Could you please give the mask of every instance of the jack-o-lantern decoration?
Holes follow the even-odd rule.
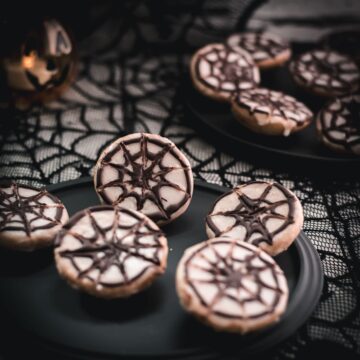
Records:
[[[37,26],[29,30],[18,48],[14,51],[3,58],[3,69],[8,86],[13,95],[17,104],[43,103],[55,99],[73,82],[76,72],[76,52],[73,40],[63,26],[57,20],[51,19],[46,19]]]

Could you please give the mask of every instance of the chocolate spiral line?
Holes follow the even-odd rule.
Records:
[[[196,251],[189,257],[185,263],[185,279],[204,307],[208,307],[209,311],[226,318],[249,319],[255,319],[273,313],[279,301],[283,291],[280,287],[278,279],[278,272],[276,264],[265,259],[258,252],[243,246],[240,242],[223,240],[210,241]],[[220,311],[214,310],[214,306],[224,297],[229,299],[240,305],[244,314],[236,316]],[[198,290],[201,284],[210,284],[216,286],[217,292],[210,303],[207,303]],[[255,315],[251,316],[246,316],[245,304],[249,302],[259,302],[264,306],[265,310]],[[212,278],[208,280],[191,279],[191,268],[197,268],[211,275]],[[271,305],[264,302],[261,296],[262,289],[267,289],[275,292],[275,296]],[[265,283],[260,277],[261,272],[270,270],[276,285],[275,287]],[[246,252],[252,252],[252,254],[246,256],[243,260],[236,258],[233,254],[235,247],[241,249],[245,248]],[[216,250],[217,245],[229,245],[229,250],[224,257]],[[215,256],[216,261],[212,261],[202,252],[209,247]],[[208,264],[205,268],[191,262],[198,256]],[[246,281],[251,281],[257,284],[257,289],[255,292],[246,286]],[[253,266],[252,261],[256,259],[261,261],[263,265]],[[236,290],[237,295],[226,293],[231,288]],[[248,296],[241,296],[244,291]]]
[[[239,203],[234,210],[224,211],[213,213],[216,203],[231,193],[227,193],[221,196],[215,204],[213,208],[207,216],[206,219],[207,224],[217,237],[229,231],[233,228],[239,226],[243,226],[246,231],[244,241],[248,242],[253,234],[260,234],[260,237],[251,241],[255,245],[259,245],[262,241],[272,246],[274,236],[286,229],[289,225],[294,223],[294,206],[295,198],[288,190],[279,184],[275,183],[267,185],[259,198],[255,199],[250,198],[241,192],[241,188],[235,188],[234,190],[238,197]],[[211,218],[216,215],[220,215],[233,217],[235,221],[231,228],[225,231],[221,231],[215,224]],[[265,199],[273,186],[279,189],[285,195],[286,199],[273,202]],[[283,224],[278,228],[270,233],[266,226],[266,222],[272,218],[283,220]],[[284,204],[288,205],[289,212],[287,216],[276,213],[276,208]],[[248,183],[248,185],[260,182],[253,181]]]
[[[224,46],[222,49],[214,48],[204,53],[199,54],[195,69],[197,80],[201,82],[204,86],[212,88],[216,90],[232,93],[238,89],[242,89],[242,83],[244,82],[251,83],[253,88],[257,85],[253,73],[254,65],[249,63],[247,59],[241,54],[233,50],[229,47]],[[210,64],[210,75],[204,78],[201,74],[199,68],[202,58]],[[240,66],[237,61],[229,63],[227,60],[230,53],[237,55],[238,59],[243,58],[247,65],[248,66]],[[214,86],[208,83],[206,79],[214,76],[218,81],[218,85]],[[229,82],[235,84],[235,89],[231,90],[224,88],[223,84]],[[214,69],[216,66],[220,67],[222,76],[221,77],[215,76]],[[217,58],[216,60],[210,60],[206,57],[210,54],[216,54]],[[221,52],[225,52],[224,58],[221,58]]]
[[[331,63],[329,59],[331,55],[338,54],[330,51],[321,51],[326,56],[319,58],[317,52],[311,53],[307,53],[311,58],[305,61],[303,56],[301,56],[293,63],[292,68],[294,75],[306,82],[307,86],[312,87],[318,87],[326,89],[333,89],[338,92],[340,91],[344,93],[352,91],[354,86],[356,85],[356,80],[346,80],[341,78],[341,75],[349,74],[353,74],[359,71],[352,69],[350,70],[341,68],[345,64],[352,63],[352,60],[342,55],[338,55],[343,58],[335,63]],[[324,85],[318,82],[318,76],[324,74],[328,77],[327,78]],[[303,78],[303,72],[308,72],[312,74],[312,79]],[[340,83],[340,87],[333,88],[332,82],[334,79]],[[300,67],[301,63],[305,66],[307,70],[301,70]],[[356,77],[358,81],[360,76]]]
[[[159,239],[164,234],[159,230],[153,229],[146,218],[137,217],[134,213],[123,208],[108,206],[97,206],[90,209],[80,212],[68,222],[60,233],[56,241],[56,247],[60,246],[65,236],[69,235],[74,237],[81,243],[81,247],[74,250],[64,250],[59,252],[60,256],[69,259],[72,265],[78,272],[78,278],[86,278],[95,283],[108,287],[115,287],[123,284],[127,284],[139,278],[150,266],[160,266],[159,253],[163,247]],[[141,272],[130,280],[125,268],[126,261],[132,257],[136,257],[148,263]],[[100,281],[101,275],[113,265],[118,267],[123,277],[124,281],[109,284]],[[98,211],[103,211],[105,210],[114,211],[114,221],[109,227],[105,227],[97,222],[92,213]],[[91,237],[87,237],[76,231],[76,225],[84,216],[88,216],[90,220],[90,226],[94,233]],[[86,270],[81,270],[77,265],[75,261],[76,258],[88,258],[92,260],[92,264]],[[136,224],[128,226],[121,224],[121,212],[139,220]],[[156,249],[152,257],[146,256],[140,253],[140,249],[147,249],[152,248]],[[140,239],[147,236],[152,236],[152,244],[141,244]],[[89,274],[94,270],[100,270],[96,279],[92,278]],[[124,235],[118,237],[117,229],[127,230]],[[134,239],[130,245],[125,242],[131,235]],[[100,252],[105,255],[99,257]],[[141,229],[145,227],[146,231]],[[111,231],[110,235],[106,234]]]
[[[242,48],[250,53],[255,61],[262,61],[268,59],[273,58],[277,56],[282,52],[288,50],[289,46],[288,43],[279,39],[271,37],[270,35],[262,33],[246,33],[242,34],[234,35],[233,40],[237,35],[236,40],[236,46]],[[229,46],[232,42],[228,41]],[[232,36],[228,39],[231,40]]]
[[[340,106],[338,110],[329,109],[332,103],[325,108],[320,114],[321,127],[323,136],[328,139],[329,142],[337,144],[352,152],[353,147],[360,144],[360,97],[357,101],[354,96],[347,98],[334,100],[340,104]],[[344,138],[340,139],[332,135],[333,132],[339,132],[344,134]],[[340,117],[346,120],[341,125],[337,124],[337,119]],[[325,115],[331,116],[328,124],[325,120]],[[350,101],[346,100],[350,99]]]
[[[49,229],[62,223],[61,222],[64,207],[56,197],[49,193],[48,193],[46,189],[37,189],[27,186],[13,183],[9,186],[0,186],[0,232],[11,231],[24,231],[29,238],[34,231]],[[19,192],[19,187],[32,190],[39,192],[38,193],[29,197],[21,196]],[[53,208],[57,208],[54,218],[45,215],[46,209]],[[47,204],[41,203],[41,199],[46,196],[50,198],[55,204]],[[46,220],[47,224],[36,226],[32,225],[40,219]],[[12,192],[9,194],[2,189],[11,187]],[[19,216],[21,220],[12,220],[15,216]],[[29,221],[28,217],[31,214],[35,216]],[[8,225],[10,222],[18,225]]]
[[[112,151],[105,155],[101,161],[99,169],[97,173],[97,191],[107,203],[119,204],[128,197],[136,198],[137,210],[141,211],[146,201],[149,200],[156,205],[159,211],[158,214],[152,214],[151,218],[155,220],[169,220],[172,213],[174,213],[184,205],[191,196],[190,191],[191,191],[189,169],[176,154],[174,150],[175,145],[171,143],[164,144],[163,142],[152,139],[150,140],[143,134],[141,134],[140,141],[140,149],[136,154],[131,154],[126,146],[138,141],[138,139],[133,139],[128,141],[120,142]],[[170,187],[184,194],[182,200],[165,209],[163,204],[164,200],[160,193],[161,187]],[[183,170],[186,178],[187,185],[185,190],[178,185],[166,179],[166,175],[175,170]],[[102,185],[102,175],[107,165],[117,170],[118,178]],[[179,161],[182,163],[182,167],[172,167],[163,165],[162,161],[169,152]],[[115,186],[120,187],[122,192],[114,202],[104,193],[104,189]],[[124,152],[124,165],[118,164],[111,162],[112,157],[121,150]],[[157,153],[151,153],[148,148],[148,140],[163,148]],[[141,194],[137,193],[133,188],[141,188]],[[130,180],[124,180],[125,175],[129,176]],[[128,191],[128,184],[132,188]],[[150,182],[157,184],[152,186]],[[137,162],[141,158],[141,163]],[[155,170],[157,166],[160,170]]]
[[[254,89],[243,92],[234,98],[237,106],[247,109],[252,114],[259,113],[266,114],[272,117],[272,116],[281,115],[284,119],[295,122],[296,126],[300,126],[312,116],[312,112],[302,104],[289,96],[279,92],[263,89]],[[269,109],[265,111],[264,106]]]

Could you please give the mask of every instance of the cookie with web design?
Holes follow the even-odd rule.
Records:
[[[204,95],[219,101],[230,101],[230,99],[236,92],[257,87],[260,81],[260,76],[259,71],[249,53],[241,49],[232,48],[224,44],[211,44],[204,47],[197,51],[192,57],[190,65],[191,78],[195,88]]]
[[[221,237],[235,238],[259,247],[271,255],[274,256],[287,249],[298,236],[303,224],[303,212],[301,204],[295,194],[277,182],[259,181],[253,181],[235,187],[234,189],[223,195],[216,201],[206,218],[206,231],[209,238],[223,236]]]
[[[193,178],[191,166],[187,158],[169,139],[153,134],[135,133],[118,139],[107,147],[99,158],[95,168],[94,182],[96,191],[103,203],[119,205],[142,212],[158,224],[169,223],[185,212],[189,205],[193,194]]]
[[[62,226],[68,219],[68,214],[66,209],[60,200],[45,189],[39,189],[31,186],[13,183],[0,185],[0,244],[11,249],[29,251],[51,245],[55,236]]]
[[[272,258],[262,250],[252,245],[235,239],[221,238],[215,238],[195,245],[187,249],[179,263],[176,274],[176,288],[182,307],[205,323],[217,330],[244,333],[259,329],[277,322],[286,309],[288,297],[288,287],[284,273]]]
[[[86,209],[75,214],[63,228],[56,238],[55,255],[56,266],[60,275],[67,280],[71,286],[98,297],[107,298],[127,297],[139,292],[150,285],[156,278],[166,271],[168,248],[166,239],[156,224],[152,222],[149,218],[137,211],[109,205],[101,205]]]
[[[316,124],[319,136],[323,143],[329,148],[337,152],[353,154],[360,156],[360,94],[355,94],[346,97],[338,98],[328,103],[319,113],[317,117]]]
[[[242,124],[251,130],[255,132],[267,135],[280,135],[287,136],[295,132],[302,130],[310,124],[313,118],[313,114],[310,109],[294,98],[281,92],[276,91],[263,88],[257,88],[248,90],[235,95],[232,99],[232,111],[236,119]]]
[[[332,97],[344,95],[357,91],[360,83],[360,72],[355,62],[347,56],[331,50],[312,50],[301,55],[291,63],[289,69],[296,83],[312,93],[323,96]]]
[[[263,32],[259,33],[255,32],[244,32],[240,33],[232,34],[226,41],[229,46],[246,50],[252,57],[258,67],[262,69],[270,68],[282,65],[291,58],[291,49],[289,43],[285,40],[274,34],[267,32]]]

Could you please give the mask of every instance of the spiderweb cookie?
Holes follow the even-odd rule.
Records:
[[[233,94],[239,91],[250,89],[258,86],[260,79],[259,71],[251,57],[246,51],[239,49],[235,49],[223,44],[210,44],[200,49],[193,55],[190,66],[192,80],[195,87],[202,94],[218,101],[229,101]]]
[[[217,330],[244,333],[265,327],[276,322],[286,309],[288,297],[288,288],[286,279],[283,272],[271,257],[259,248],[244,242],[222,238],[216,238],[194,245],[186,250],[178,266],[176,274],[176,285],[181,304],[185,309],[205,323]]]
[[[354,61],[348,57],[334,51],[324,50],[314,50],[301,55],[290,64],[290,70],[296,83],[317,95],[332,97],[344,95],[354,92],[359,88],[360,78],[360,74],[359,69]]]
[[[290,96],[280,92],[263,88],[257,88],[242,92],[233,97],[232,102],[232,110],[236,119],[242,124],[251,130],[261,134],[272,135],[280,135],[287,136],[295,132],[302,130],[310,124],[313,118],[313,114],[309,108],[294,98]]]
[[[283,65],[291,56],[291,50],[288,42],[276,35],[268,32],[257,33],[255,32],[244,32],[242,33],[237,33],[230,36],[227,40],[227,44],[231,47],[246,50],[252,57],[258,67],[262,69],[270,68]]]
[[[120,205],[127,208],[137,210],[143,213],[159,224],[169,223],[185,212],[191,201],[193,190],[193,178],[190,163],[183,153],[168,139],[155,134],[135,133],[118,139],[107,147],[101,155],[96,165],[94,179],[95,188],[102,202],[109,204]]]
[[[0,185],[0,244],[6,247],[18,250],[25,250],[29,251],[51,245],[55,236],[62,226],[68,219],[68,214],[66,209],[60,200],[45,189],[39,189],[26,185],[22,185],[14,183],[7,185]]]
[[[107,205],[90,207],[75,214],[63,228],[56,239],[55,256],[56,265],[59,273],[73,287],[99,297],[108,298],[126,297],[139,292],[148,286],[159,276],[165,272],[168,252],[167,240],[157,226],[146,216],[133,210]]]
[[[274,256],[287,249],[297,237],[303,224],[303,211],[299,200],[292,192],[280,184],[275,182],[257,181],[252,181],[236,187],[234,189],[223,195],[216,201],[206,218],[206,231],[209,238],[216,237],[224,237],[235,238],[257,246]]]
[[[360,155],[360,93],[336,99],[327,104],[318,114],[316,123],[318,132],[321,139],[324,144],[331,149],[339,152],[343,152],[358,155]]]

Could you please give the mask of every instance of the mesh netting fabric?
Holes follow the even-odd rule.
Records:
[[[38,185],[57,183],[90,175],[96,160],[103,148],[116,138],[126,133],[136,131],[156,133],[169,138],[177,144],[190,160],[195,177],[214,183],[230,187],[248,180],[276,180],[293,190],[302,202],[305,214],[304,231],[319,252],[325,275],[325,284],[319,305],[305,326],[286,343],[276,350],[275,357],[280,358],[292,357],[309,343],[319,339],[329,340],[359,352],[360,336],[360,224],[359,213],[360,182],[337,182],[321,183],[312,178],[275,172],[268,168],[260,168],[249,162],[234,158],[220,151],[184,124],[181,88],[182,73],[186,72],[189,57],[196,47],[222,38],[234,29],[252,4],[248,1],[212,1],[193,1],[167,2],[160,15],[157,8],[146,1],[128,1],[116,6],[115,15],[127,14],[120,19],[116,16],[100,23],[90,36],[80,43],[80,71],[76,82],[60,99],[41,108],[33,108],[30,113],[20,115],[9,130],[0,134],[0,177]]]

